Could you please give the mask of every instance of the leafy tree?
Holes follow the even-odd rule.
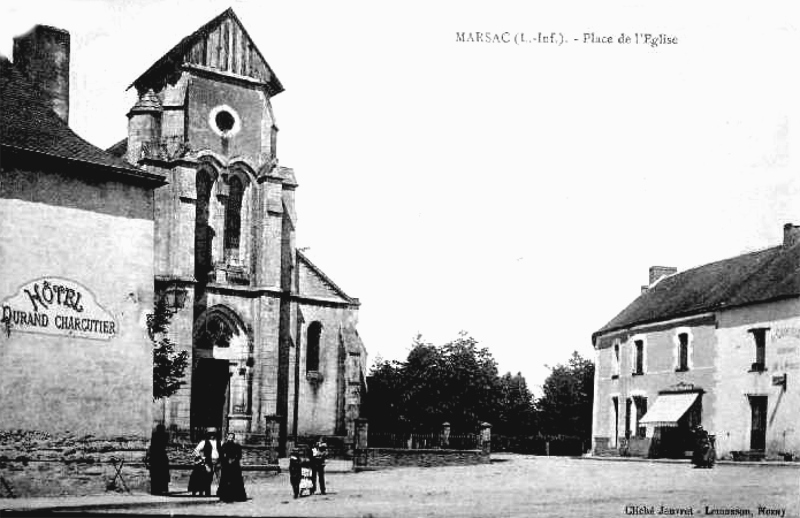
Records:
[[[456,433],[476,431],[480,422],[487,421],[511,433],[519,432],[521,426],[533,425],[533,409],[532,397],[521,374],[499,377],[496,363],[488,349],[480,346],[477,341],[463,331],[458,338],[441,346],[435,346],[417,336],[405,362],[378,360],[372,369],[367,397],[366,413],[369,417],[371,429],[378,431],[398,431],[432,433],[447,421]]]
[[[583,358],[576,350],[565,365],[560,364],[551,368],[551,372],[543,386],[543,396],[536,401],[538,419],[542,433],[549,436],[565,436],[578,437],[588,445],[591,440],[592,412],[594,377],[594,365],[592,361]]]
[[[493,431],[494,434],[511,435],[532,435],[537,431],[536,420],[536,414],[533,395],[528,388],[526,381],[519,371],[515,376],[508,372],[499,378],[500,386],[500,401],[498,405]]]
[[[401,369],[402,365],[396,361],[386,361],[379,357],[377,357],[373,366],[368,381],[368,391],[365,398],[363,409],[364,415],[370,415],[371,427],[381,429],[390,430],[399,426],[402,430],[406,428],[402,423],[406,422]]]
[[[175,345],[168,337],[169,326],[172,316],[167,308],[166,303],[163,299],[159,299],[155,306],[153,314],[147,314],[147,326],[149,337],[153,344],[153,399],[156,400],[171,396],[186,382],[182,380],[189,363],[189,355],[187,351],[176,351]]]

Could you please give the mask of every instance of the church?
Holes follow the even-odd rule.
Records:
[[[359,300],[346,294],[294,245],[298,218],[295,211],[296,173],[278,162],[277,150],[278,128],[271,100],[285,88],[230,8],[182,40],[132,82],[138,98],[128,113],[128,136],[107,151],[152,174],[163,176],[168,184],[155,191],[155,294],[166,300],[172,314],[169,338],[190,355],[191,371],[177,394],[156,403],[155,420],[174,432],[190,432],[193,437],[208,427],[254,436],[270,432],[279,434],[281,452],[288,443],[319,435],[338,436],[350,443],[365,383],[366,352],[356,329]]]

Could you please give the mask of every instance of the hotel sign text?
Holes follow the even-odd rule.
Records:
[[[13,295],[2,301],[2,323],[7,333],[20,332],[76,337],[99,340],[108,340],[118,332],[116,322],[110,314],[96,302],[92,293],[85,287],[74,281],[56,277],[46,277],[26,283]]]

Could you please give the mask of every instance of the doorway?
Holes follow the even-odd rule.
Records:
[[[751,429],[750,450],[764,451],[766,444],[767,410],[767,396],[748,396],[751,408]]]
[[[220,360],[208,358],[199,358],[194,370],[192,380],[192,400],[191,404],[192,416],[192,429],[201,433],[208,428],[214,427],[224,436],[227,426],[227,421],[230,377],[229,364],[228,360]]]

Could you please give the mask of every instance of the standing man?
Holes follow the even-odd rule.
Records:
[[[319,479],[319,486],[321,494],[326,494],[325,477],[325,466],[327,455],[327,445],[324,438],[322,435],[312,449],[312,457],[311,461],[312,467],[312,488],[311,492],[313,495],[316,491],[317,485],[317,479]]]
[[[211,485],[218,460],[220,446],[217,438],[216,429],[210,428],[207,432],[206,438],[199,443],[194,451],[197,461],[189,481],[189,490],[193,493],[198,492],[203,496],[211,496]]]

